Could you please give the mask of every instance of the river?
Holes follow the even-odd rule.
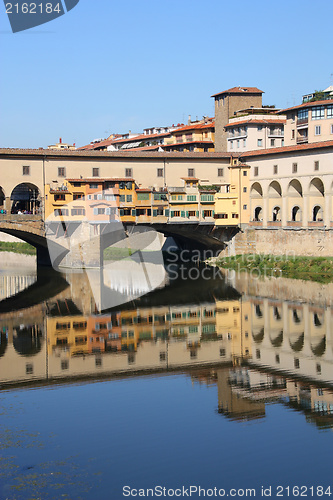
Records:
[[[198,498],[288,496],[329,497],[333,492],[331,476],[331,452],[333,444],[333,308],[333,285],[267,277],[257,278],[189,263],[181,269],[175,264],[165,266],[153,287],[147,288],[141,274],[120,264],[97,285],[97,276],[86,272],[39,270],[21,261],[21,267],[8,266],[0,271],[1,288],[0,305],[0,412],[1,454],[0,499],[56,499],[118,500],[128,497]],[[109,307],[102,307],[106,295]]]

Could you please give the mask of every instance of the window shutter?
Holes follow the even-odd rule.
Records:
[[[119,212],[120,216],[124,216],[124,209],[120,209]]]
[[[185,211],[181,211],[181,217],[184,218],[185,218]]]
[[[153,217],[156,217],[157,215],[157,209],[153,209]]]
[[[171,211],[171,218],[174,217],[174,211]]]
[[[136,216],[136,209],[132,209],[131,214],[133,215],[131,216]]]
[[[202,213],[202,217],[205,218],[205,214],[204,216],[205,212],[203,210]]]
[[[196,211],[196,217],[199,218],[199,211]]]
[[[189,212],[187,210],[186,212],[186,216],[188,219],[189,215]]]
[[[168,217],[169,217],[169,209],[165,209],[165,216]]]

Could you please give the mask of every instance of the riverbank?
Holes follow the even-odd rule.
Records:
[[[212,258],[207,261],[208,265],[213,265],[224,268],[231,269],[241,272],[250,272],[252,276],[265,276],[278,277],[282,276],[288,278],[314,281],[322,283],[330,283],[333,279],[333,257],[315,257],[295,256],[279,255],[244,254],[228,257]]]
[[[23,242],[8,242],[0,241],[0,252],[9,252],[36,256],[36,249],[32,246],[27,243]]]

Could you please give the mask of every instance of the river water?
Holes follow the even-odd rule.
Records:
[[[121,266],[104,285],[129,299],[100,312],[103,300],[94,280],[85,272],[32,271],[31,267],[1,270],[0,325],[0,418],[1,448],[0,499],[78,499],[117,500],[139,496],[144,498],[259,497],[329,497],[333,492],[331,465],[333,441],[333,415],[332,286],[279,278],[256,278],[190,264],[180,272],[177,267],[168,267],[159,287],[147,294],[141,278],[130,282]]]

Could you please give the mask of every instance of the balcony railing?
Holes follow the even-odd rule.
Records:
[[[308,124],[308,118],[298,118],[297,121],[297,126],[299,126],[303,125]]]
[[[297,144],[301,144],[309,142],[308,141],[308,136],[298,136],[297,139]]]

